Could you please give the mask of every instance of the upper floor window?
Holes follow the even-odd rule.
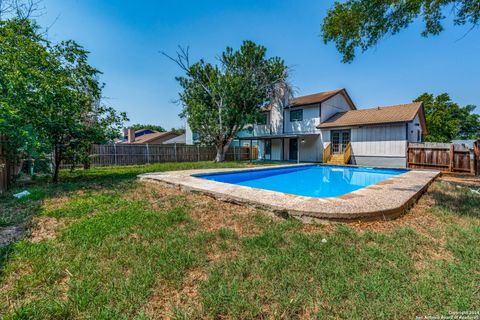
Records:
[[[290,111],[290,122],[299,121],[303,121],[303,109],[298,109],[300,110],[294,110]]]

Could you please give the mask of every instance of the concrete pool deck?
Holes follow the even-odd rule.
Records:
[[[332,221],[343,222],[353,222],[361,220],[384,220],[396,218],[406,212],[426,190],[440,172],[431,170],[412,170],[338,197],[328,198],[317,198],[290,194],[209,180],[193,176],[198,174],[266,169],[266,166],[257,168],[209,169],[164,172],[143,174],[138,176],[141,181],[153,182],[169,187],[178,188],[185,191],[194,192],[208,195],[220,200],[254,207],[270,211],[280,216],[285,217],[291,216],[308,223]],[[282,165],[275,168],[297,166],[295,165]]]

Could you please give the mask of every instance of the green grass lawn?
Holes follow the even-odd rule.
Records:
[[[0,316],[6,319],[81,319],[222,318],[410,319],[422,315],[439,316],[454,311],[480,311],[480,198],[459,181],[437,181],[408,215],[391,222],[377,222],[342,225],[304,225],[294,220],[275,218],[264,212],[218,201],[205,196],[185,193],[151,184],[137,182],[135,176],[143,172],[213,167],[240,167],[246,164],[180,163],[136,167],[100,168],[87,171],[62,172],[62,180],[57,186],[40,181],[17,189],[0,197],[0,225],[7,226],[31,222],[33,226],[30,237],[0,249]],[[33,194],[26,199],[14,200],[10,194],[26,187]]]

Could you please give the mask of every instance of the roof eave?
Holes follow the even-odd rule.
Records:
[[[413,120],[412,118],[411,120],[393,121],[384,122],[370,123],[347,124],[343,124],[327,126],[322,126],[322,124],[319,125],[315,128],[320,129],[329,129],[334,128],[349,127],[353,127],[372,126],[380,125],[393,124],[400,124],[407,123]]]

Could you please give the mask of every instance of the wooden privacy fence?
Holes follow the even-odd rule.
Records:
[[[196,145],[158,144],[109,144],[107,145],[93,145],[90,152],[91,166],[139,165],[152,163],[173,162],[182,162],[213,161],[216,155],[216,148]],[[240,147],[230,147],[226,154],[225,160],[229,161],[254,160],[258,158],[258,149],[255,147]]]
[[[439,143],[410,143],[408,146],[408,168],[426,168],[435,169],[452,172],[472,172],[470,150],[463,145]]]

